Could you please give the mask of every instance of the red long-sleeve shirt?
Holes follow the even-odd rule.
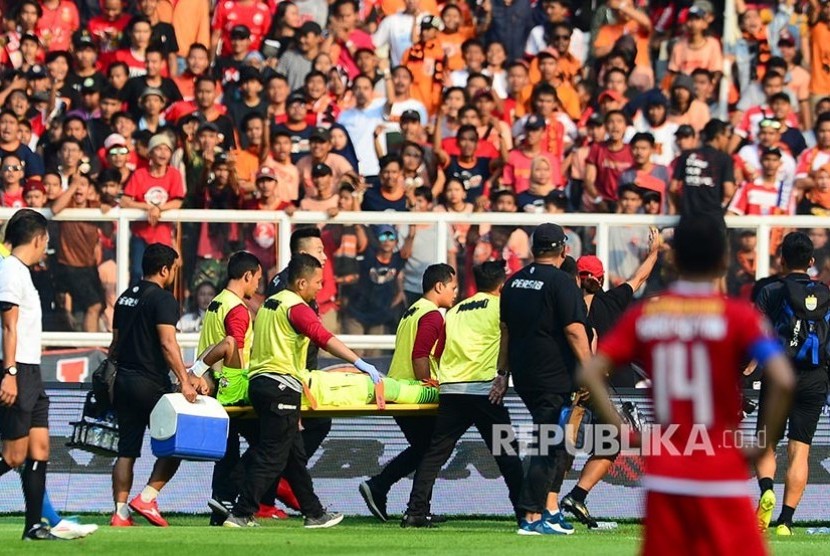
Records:
[[[418,322],[415,341],[412,352],[412,360],[430,356],[435,345],[435,354],[436,359],[440,359],[445,343],[445,335],[444,320],[442,314],[437,310],[433,310],[423,315]]]
[[[289,321],[297,332],[306,336],[320,348],[325,348],[328,343],[333,336],[331,332],[326,329],[320,320],[319,316],[308,305],[302,304],[298,304],[289,309],[288,315]]]

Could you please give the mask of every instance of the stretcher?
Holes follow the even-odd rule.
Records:
[[[310,408],[301,410],[301,416],[308,417],[344,418],[371,416],[429,416],[437,414],[438,406],[437,402],[428,404],[387,404],[385,409],[380,409],[374,404],[369,404],[350,406],[319,406],[315,409]],[[256,414],[253,408],[249,406],[230,406],[225,408],[230,418],[255,418]]]

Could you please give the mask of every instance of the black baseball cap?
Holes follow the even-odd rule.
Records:
[[[778,158],[782,158],[782,150],[777,147],[767,147],[762,149],[761,154],[762,157],[769,155],[777,156]]]
[[[524,125],[524,130],[528,131],[544,129],[547,125],[544,117],[540,116],[541,115],[531,114],[527,119]]]
[[[553,223],[545,223],[538,226],[532,234],[532,248],[547,249],[555,248],[565,244],[567,237],[562,227]]]
[[[97,45],[91,33],[86,29],[81,29],[74,32],[72,36],[72,44],[75,51],[81,50],[85,48],[92,48],[97,50]]]
[[[563,210],[567,209],[568,203],[568,197],[566,193],[563,189],[554,189],[548,194],[544,197],[544,203],[553,205]]]
[[[432,15],[426,15],[421,19],[420,24],[420,29],[429,28],[433,28],[440,31],[443,27],[443,23],[440,17]]]
[[[81,87],[81,94],[90,94],[100,92],[101,89],[98,81],[92,77],[88,77],[83,80]]]
[[[44,66],[39,64],[35,64],[29,68],[26,72],[25,76],[27,80],[31,80],[40,79],[48,77],[46,70]]]
[[[205,131],[211,131],[217,133],[221,133],[218,127],[215,123],[211,122],[203,122],[199,127],[196,134],[200,134]]]
[[[299,103],[306,104],[307,100],[305,94],[301,92],[291,93],[286,102],[286,106],[288,106],[295,103]]]
[[[684,124],[679,126],[675,133],[675,137],[679,137],[683,138],[690,137],[695,137],[695,131],[692,125]]]
[[[312,132],[309,138],[310,141],[315,140],[320,141],[329,142],[331,138],[329,130],[323,127],[316,127]]]
[[[259,70],[252,66],[244,65],[240,70],[240,75],[239,84],[244,83],[248,81],[255,80],[262,83],[262,75]]]
[[[325,176],[329,176],[333,174],[332,170],[327,164],[323,163],[317,163],[312,167],[311,174],[311,178],[316,178]]]
[[[419,111],[414,110],[405,110],[400,117],[400,123],[407,122],[416,122],[420,123],[421,119]]]
[[[250,29],[245,25],[235,25],[230,32],[230,39],[246,39],[250,38],[251,34]]]

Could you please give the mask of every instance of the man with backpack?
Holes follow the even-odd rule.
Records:
[[[797,383],[792,405],[788,417],[788,468],[786,473],[783,505],[776,527],[776,535],[791,535],[794,511],[803,494],[808,479],[808,459],[810,446],[828,391],[828,341],[830,334],[830,290],[825,284],[811,279],[806,270],[813,265],[813,243],[807,235],[801,232],[792,232],[784,238],[782,246],[782,274],[784,278],[769,284],[761,290],[756,301],[757,306],[770,320],[792,363],[797,375]],[[771,432],[766,441],[766,450],[757,462],[757,473],[761,494],[757,512],[759,524],[762,530],[768,528],[776,500],[773,488],[773,480],[776,470],[775,447],[784,434],[782,430]],[[766,406],[766,383],[762,377],[758,423],[762,423],[762,416]]]

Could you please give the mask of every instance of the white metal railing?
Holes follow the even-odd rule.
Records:
[[[343,212],[333,218],[322,212],[297,212],[291,217],[280,211],[200,210],[172,210],[162,214],[162,222],[248,223],[269,222],[277,223],[279,266],[285,266],[290,258],[289,242],[292,225],[331,223],[354,224],[438,224],[435,248],[435,262],[446,262],[450,237],[449,224],[481,224],[530,226],[551,222],[570,227],[596,227],[595,239],[597,256],[604,261],[609,261],[609,233],[612,227],[653,225],[668,228],[677,222],[677,216],[663,216],[576,213],[557,215],[520,213],[473,213],[465,214],[438,212]],[[822,228],[830,226],[830,218],[807,216],[727,216],[726,221],[728,228],[745,228],[757,230],[756,258],[756,278],[769,275],[770,232],[774,228]],[[53,218],[58,221],[117,222],[117,292],[125,291],[129,283],[129,224],[134,221],[146,220],[146,212],[136,209],[114,209],[105,214],[97,209],[68,209]],[[111,335],[104,333],[53,333],[44,333],[44,344],[52,346],[107,346]],[[393,343],[393,336],[344,336],[348,343],[358,348],[391,348]],[[183,347],[195,347],[197,334],[182,334],[179,339]],[[16,209],[0,208],[0,222],[9,219]]]

